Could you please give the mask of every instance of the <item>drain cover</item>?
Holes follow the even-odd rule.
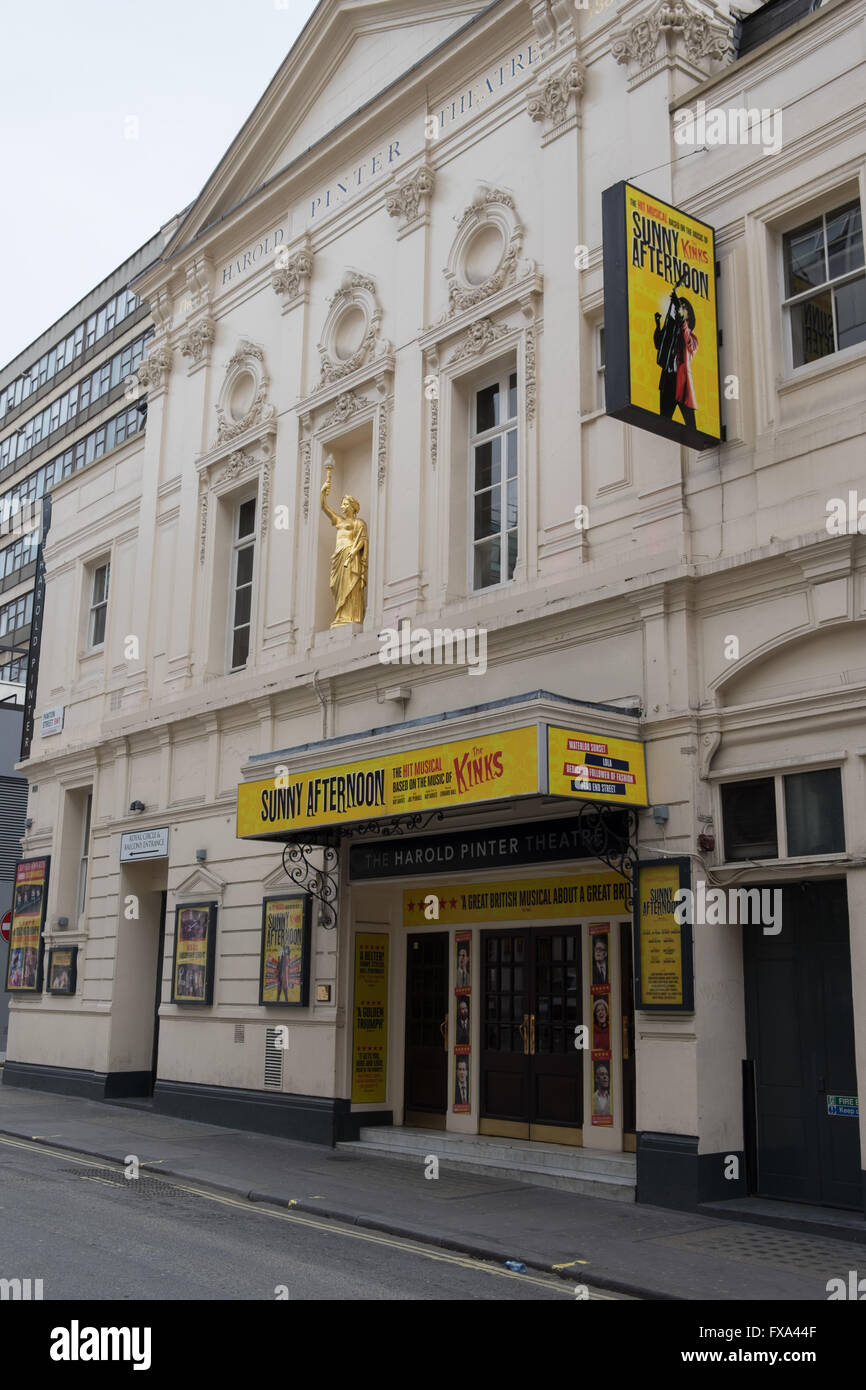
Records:
[[[795,1268],[812,1275],[828,1278],[850,1268],[855,1247],[847,1242],[822,1240],[768,1228],[750,1228],[733,1224],[659,1239],[653,1243],[741,1262],[750,1262],[774,1267]]]

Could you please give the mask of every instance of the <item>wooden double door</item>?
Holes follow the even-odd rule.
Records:
[[[575,1047],[575,1030],[581,1022],[581,942],[579,925],[481,932],[482,951],[480,1065],[480,1129],[484,1133],[565,1143],[580,1143],[583,1120],[582,1063],[584,1052]]]

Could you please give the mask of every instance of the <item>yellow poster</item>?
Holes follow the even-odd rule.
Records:
[[[538,726],[526,727],[389,755],[261,781],[242,783],[238,789],[237,832],[238,838],[263,838],[291,830],[364,820],[388,815],[532,795],[538,791]]]
[[[632,405],[718,440],[720,432],[714,229],[661,200],[626,183],[625,188],[627,287],[630,387]]]
[[[636,1006],[682,1006],[684,1002],[684,978],[682,944],[682,929],[675,919],[676,895],[680,887],[680,872],[676,863],[640,865],[638,894],[640,969],[640,997]]]
[[[615,872],[522,879],[480,885],[444,884],[434,878],[428,887],[406,891],[403,895],[403,921],[405,926],[428,925],[431,919],[424,912],[430,894],[437,898],[438,923],[443,926],[501,921],[531,921],[596,915],[601,912],[620,912],[627,915],[625,903],[628,881]]]
[[[281,1004],[305,1006],[308,1002],[308,976],[307,959],[309,952],[308,912],[309,896],[296,895],[289,897],[265,898],[263,905],[263,927],[260,990],[261,1005]]]
[[[550,794],[605,802],[643,806],[647,804],[647,795],[644,746],[638,742],[548,726],[548,774]]]
[[[386,933],[358,932],[355,937],[353,1064],[351,1098],[353,1102],[384,1103],[386,1099],[387,1055],[388,939]]]
[[[42,929],[44,921],[50,859],[46,858],[20,861],[16,867],[7,970],[6,989],[12,991],[39,993],[42,983]]]

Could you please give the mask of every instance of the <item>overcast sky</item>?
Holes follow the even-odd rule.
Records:
[[[192,201],[268,85],[315,6],[316,0],[119,0],[5,0],[0,48],[0,146],[3,162],[0,207],[0,364],[4,365],[153,235],[171,216]]]

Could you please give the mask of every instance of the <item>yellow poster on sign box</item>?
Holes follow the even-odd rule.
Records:
[[[527,727],[406,751],[401,750],[384,756],[261,781],[242,783],[238,789],[237,832],[238,838],[264,838],[299,829],[354,822],[392,814],[421,811],[536,794],[538,790],[538,733],[536,724]]]
[[[717,439],[720,433],[714,229],[677,208],[626,183],[626,249],[631,403],[659,416],[670,410],[673,421],[686,425],[691,417],[697,431]],[[658,361],[669,339],[669,361]]]
[[[644,747],[640,742],[549,726],[548,731],[548,782],[550,794],[625,805],[643,806],[647,804],[647,794]]]
[[[386,1099],[387,1061],[388,937],[385,933],[362,932],[355,936],[353,1064],[351,1098],[353,1102],[383,1103]]]
[[[674,914],[677,903],[676,894],[680,886],[680,872],[676,863],[663,863],[640,867],[638,892],[640,989],[639,1007],[682,1006],[684,1002],[683,987],[684,976],[681,925],[677,923]]]

